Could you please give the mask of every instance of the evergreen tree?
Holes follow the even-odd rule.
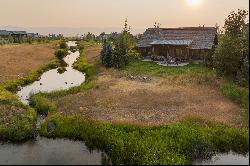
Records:
[[[111,43],[106,41],[105,39],[103,46],[103,48],[101,52],[101,58],[102,64],[106,66],[107,67],[112,67],[112,52],[113,52]]]

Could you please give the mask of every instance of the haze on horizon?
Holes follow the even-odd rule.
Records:
[[[225,18],[231,11],[235,11],[238,9],[246,9],[249,11],[249,0],[0,0],[0,26],[4,26],[33,27],[38,27],[42,28],[49,27],[88,28],[91,33],[91,28],[96,28],[96,33],[106,28],[120,30],[124,23],[125,18],[128,18],[128,22],[134,33],[142,32],[149,27],[153,27],[154,22],[159,22],[162,27],[182,27],[203,25],[208,26],[215,26],[216,23],[223,27]]]

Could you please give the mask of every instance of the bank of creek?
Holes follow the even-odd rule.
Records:
[[[97,150],[89,150],[86,146],[83,141],[75,141],[67,139],[50,139],[42,137],[38,135],[34,140],[30,140],[23,143],[14,144],[12,143],[0,142],[0,164],[89,164],[96,164],[100,165],[107,159],[105,153]],[[60,75],[56,69],[51,70],[44,73],[39,80],[31,84],[21,88],[17,93],[20,99],[24,104],[28,104],[29,100],[29,97],[33,94],[40,92],[49,92],[57,90],[61,90],[80,85],[85,81],[85,74],[82,73],[72,68],[73,64],[80,55],[79,51],[73,52],[69,52],[69,55],[64,58],[64,60],[68,65],[65,72]],[[195,162],[192,164],[248,164],[249,154],[245,156],[229,152],[231,153],[225,154],[218,154],[208,161]],[[67,42],[68,46],[76,46],[76,42],[71,41]],[[38,122],[42,120],[42,116],[38,116]]]

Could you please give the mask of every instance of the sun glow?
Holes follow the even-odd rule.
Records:
[[[202,0],[186,0],[189,5],[192,6],[199,6],[201,4]]]

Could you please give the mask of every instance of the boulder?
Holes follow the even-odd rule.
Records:
[[[57,125],[53,122],[48,122],[48,124],[47,128],[48,132],[53,132],[55,130],[56,126]]]

